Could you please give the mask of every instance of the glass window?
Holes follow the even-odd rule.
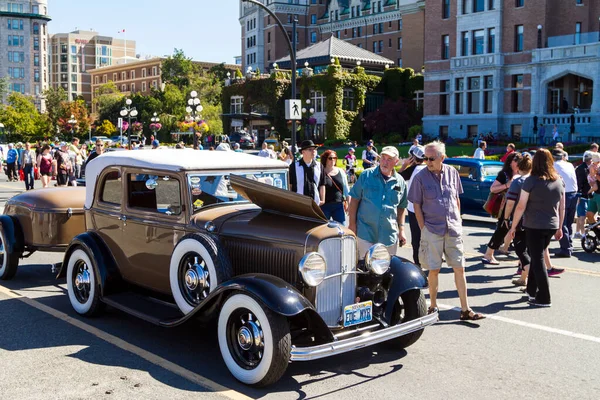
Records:
[[[441,80],[440,83],[440,93],[441,91],[440,100],[440,115],[446,115],[450,114],[450,104],[449,100],[450,84],[450,80]]]
[[[523,25],[518,25],[516,26],[515,27],[515,52],[522,52],[524,48],[524,29]]]
[[[449,59],[450,51],[450,46],[449,35],[443,35],[442,38],[442,47],[441,58],[444,59]]]
[[[576,24],[575,35],[575,44],[577,45],[581,43],[581,29],[582,25],[581,22],[577,22]]]
[[[512,112],[523,112],[523,75],[512,75],[512,85],[513,89],[517,89],[512,91]]]
[[[473,2],[473,12],[483,12],[484,10],[485,0],[472,0]]]
[[[472,46],[473,44],[472,53],[474,55],[480,55],[484,53],[485,32],[482,28],[481,30],[477,30],[473,31],[473,41]]]
[[[442,19],[446,19],[450,18],[450,0],[443,0],[442,7]]]
[[[68,48],[67,44],[61,44],[61,53],[67,53],[68,49]]]
[[[469,77],[468,80],[468,88],[469,92],[467,97],[468,107],[468,114],[478,114],[480,111],[480,100],[479,102],[480,96],[480,77]]]
[[[116,170],[115,171],[111,171],[105,175],[104,182],[103,180],[101,195],[99,200],[100,202],[109,203],[115,205],[121,205],[121,176],[120,171]]]
[[[495,53],[495,28],[489,28],[488,31],[488,53]]]
[[[516,1],[516,5],[514,6],[519,7],[523,7],[524,5],[524,0],[514,0]]]
[[[461,39],[462,43],[461,56],[468,56],[469,42],[469,32],[465,31],[461,33]]]
[[[128,174],[127,203],[128,207],[139,210],[155,212],[168,215],[178,215],[182,213],[180,184],[178,180],[171,176],[152,176],[145,174]],[[151,178],[155,180],[158,185],[153,189],[148,189],[145,182]]]
[[[39,24],[35,23],[33,25],[33,34],[39,34]]]
[[[343,92],[343,109],[346,110],[350,111],[354,111],[354,91],[355,90],[346,88]]]
[[[488,0],[488,10],[493,10],[495,9],[494,0]]]
[[[464,90],[464,78],[457,78],[455,82],[455,114],[463,114],[463,99],[464,93],[462,93]]]
[[[311,32],[311,43],[316,43],[317,41],[317,36],[316,32]]]

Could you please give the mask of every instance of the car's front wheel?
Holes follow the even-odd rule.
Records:
[[[220,313],[218,323],[218,337],[220,350],[227,367],[235,378],[245,384],[260,387],[272,384],[279,380],[286,370],[289,362],[291,349],[291,339],[288,322],[285,317],[276,314],[267,308],[260,302],[245,294],[234,294],[225,301]]]
[[[15,253],[8,250],[7,241],[7,236],[4,227],[0,225],[0,280],[9,280],[13,278],[16,273],[18,266],[19,262],[20,254]]]
[[[392,318],[392,325],[395,325],[407,322],[427,315],[427,307],[425,297],[423,291],[415,289],[416,290],[411,290],[401,295],[396,304]],[[415,343],[421,336],[423,332],[423,329],[401,336],[392,340],[393,344],[402,348],[405,348]]]
[[[69,299],[72,306],[78,314],[86,316],[92,316],[96,315],[103,310],[103,304],[100,300],[100,288],[98,276],[94,267],[93,260],[93,255],[90,255],[85,249],[80,247],[73,251],[70,255],[67,261],[67,286]]]

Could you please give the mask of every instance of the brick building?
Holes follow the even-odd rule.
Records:
[[[419,72],[423,65],[424,55],[423,44],[424,38],[425,4],[424,0],[273,0],[263,0],[282,22],[291,40],[292,34],[292,20],[297,17],[297,50],[303,49],[334,36],[348,42],[394,61],[397,66],[410,67]],[[274,61],[290,55],[284,35],[271,17],[258,6],[240,1],[240,11],[242,58],[244,71],[250,66],[254,69],[268,70]]]
[[[538,124],[544,124],[548,133],[556,123],[563,140],[587,140],[600,134],[600,51],[600,0],[438,0],[426,2],[425,32],[425,83],[424,132],[433,136],[463,138],[491,132],[529,141],[536,135]],[[569,134],[573,128],[575,135]]]

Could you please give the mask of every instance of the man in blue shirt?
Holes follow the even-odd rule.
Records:
[[[7,165],[7,177],[10,182],[14,181],[18,181],[17,162],[18,164],[18,153],[16,149],[14,149],[14,146],[11,142],[8,146],[8,150],[6,159]]]
[[[351,200],[349,210],[349,227],[358,237],[359,256],[362,259],[373,244],[380,243],[386,246],[391,256],[396,255],[398,244],[403,245],[407,242],[404,231],[405,211],[407,204],[407,192],[405,180],[393,169],[399,160],[398,150],[392,146],[386,146],[381,153],[381,161],[378,167],[366,170],[362,173],[350,192]]]

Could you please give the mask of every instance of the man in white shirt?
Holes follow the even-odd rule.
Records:
[[[572,228],[574,221],[578,197],[577,198],[578,187],[576,174],[574,166],[565,160],[566,153],[560,149],[556,148],[551,152],[555,160],[554,167],[563,180],[565,187],[565,212],[562,229],[563,231],[563,236],[560,240],[560,249],[553,255],[556,257],[567,258],[571,257],[573,250],[572,237],[573,239],[573,230]]]
[[[477,148],[474,154],[473,158],[475,159],[479,159],[484,160],[485,158],[485,149],[487,148],[487,144],[486,142],[482,140],[479,145],[479,148]]]

